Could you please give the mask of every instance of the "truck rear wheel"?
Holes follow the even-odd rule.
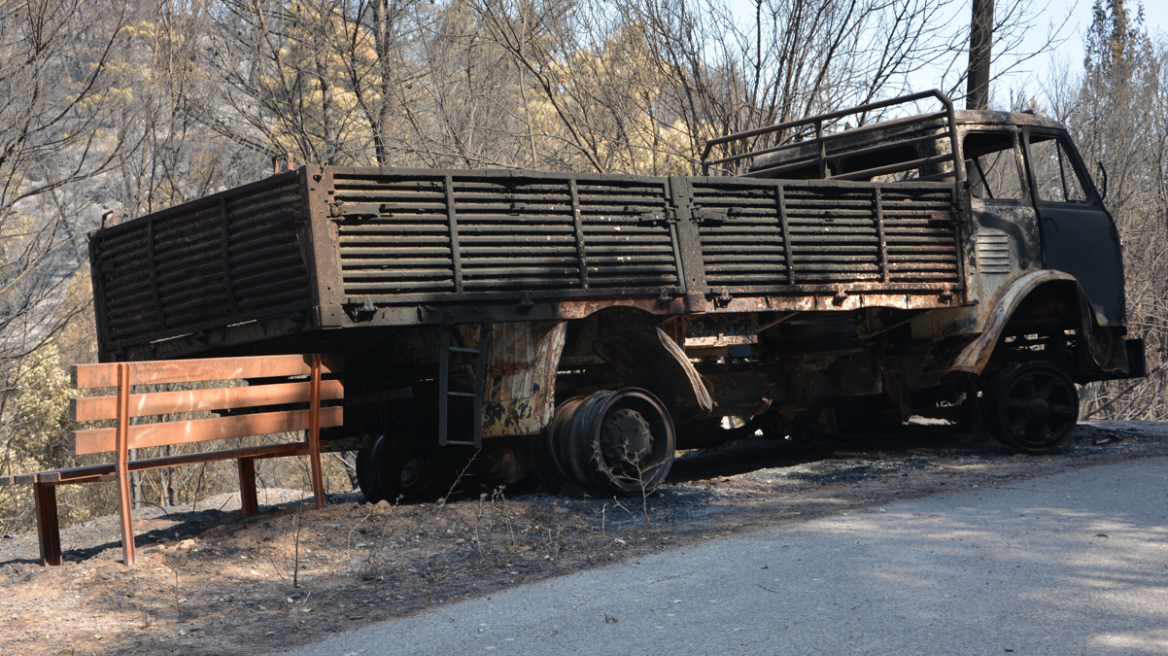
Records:
[[[436,445],[431,445],[420,440],[403,437],[385,436],[378,438],[372,450],[371,467],[373,475],[369,491],[393,502],[400,498],[410,501],[438,496],[446,491],[454,477],[445,476],[447,468],[443,466],[443,454]]]
[[[357,453],[356,466],[358,485],[368,503],[375,504],[385,498],[385,493],[379,482],[375,466],[375,455],[374,446],[361,448]],[[379,437],[374,444],[380,444],[383,438]]]
[[[676,437],[672,419],[663,404],[649,391],[633,388],[617,391],[601,390],[587,397],[574,397],[561,404],[550,429],[544,437],[547,441],[539,456],[550,459],[540,471],[560,480],[550,482],[551,487],[567,484],[581,486],[593,496],[646,494],[656,489],[669,473],[674,457]]]
[[[1010,364],[994,376],[983,392],[985,412],[985,424],[991,435],[1004,444],[1028,452],[1037,453],[1055,448],[1067,440],[1078,420],[1079,404],[1077,389],[1068,375],[1051,363],[1043,361]]]

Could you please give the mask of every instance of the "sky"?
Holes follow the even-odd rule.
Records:
[[[1040,19],[1036,21],[1036,25],[1044,27],[1051,22],[1059,22],[1070,13],[1070,19],[1062,36],[1066,39],[1054,53],[1040,57],[1028,64],[1027,68],[1040,77],[1049,73],[1052,64],[1059,59],[1067,61],[1074,72],[1081,68],[1084,49],[1084,40],[1091,23],[1091,11],[1094,0],[1035,0],[1036,8],[1045,8]],[[1145,25],[1150,33],[1168,32],[1168,0],[1144,0]],[[1037,29],[1031,32],[1027,46],[1031,48],[1039,47],[1044,39],[1046,32],[1042,29]],[[1134,15],[1138,4],[1135,0],[1127,0],[1129,14]]]
[[[1059,25],[1069,14],[1069,19],[1059,36],[1063,41],[1054,51],[1034,58],[1021,65],[1015,73],[999,78],[992,90],[992,104],[996,106],[1005,102],[1011,89],[1021,89],[1031,96],[1040,96],[1042,79],[1051,76],[1054,64],[1064,62],[1069,73],[1076,74],[1081,71],[1084,51],[1084,39],[1091,22],[1091,11],[1094,0],[1032,0],[1036,13],[1033,17],[1033,27],[1022,47],[1032,51],[1040,47],[1046,38],[1049,24]],[[1150,34],[1168,33],[1168,0],[1144,0],[1145,26]],[[936,71],[925,71],[915,76],[911,83],[914,91],[922,91],[940,86]],[[728,0],[735,14],[747,20],[754,18],[751,0]],[[967,0],[953,20],[970,21],[970,4]],[[1138,0],[1127,0],[1129,14],[1134,14],[1138,6]],[[995,0],[1000,8],[1009,0]]]

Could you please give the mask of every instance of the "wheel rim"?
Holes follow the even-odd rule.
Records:
[[[1001,391],[1001,401],[1000,408],[1002,425],[1010,442],[1022,449],[1031,450],[1044,450],[1055,446],[1065,438],[1077,420],[1077,393],[1072,382],[1056,370],[1040,369],[1026,372],[1007,381]]]
[[[577,398],[564,403],[558,411],[551,436],[553,452],[561,454],[573,480],[596,495],[635,494],[654,490],[667,475],[672,465],[676,438],[672,421],[666,409],[656,397],[644,390],[629,388],[617,392],[601,391],[583,399]]]
[[[635,478],[643,472],[652,455],[653,438],[651,426],[641,413],[631,408],[621,408],[608,415],[601,426],[600,445],[606,461],[616,476],[627,478]]]
[[[402,466],[398,476],[402,487],[406,489],[414,488],[415,486],[420,488],[426,477],[427,467],[427,463],[424,458],[416,457],[410,459]]]

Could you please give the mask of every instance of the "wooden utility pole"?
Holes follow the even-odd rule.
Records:
[[[970,36],[967,97],[966,109],[989,109],[989,86],[994,14],[994,0],[972,0],[972,16]]]

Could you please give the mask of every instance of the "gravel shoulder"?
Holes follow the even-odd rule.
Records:
[[[67,564],[57,568],[39,567],[35,533],[0,538],[0,617],[6,630],[0,634],[0,653],[41,654],[249,654],[314,642],[336,633],[466,599],[484,597],[525,584],[760,527],[796,523],[905,499],[979,487],[990,488],[1016,481],[1146,457],[1168,455],[1168,422],[1103,422],[1081,424],[1070,442],[1052,453],[1037,457],[1013,453],[980,435],[961,435],[941,427],[909,426],[894,434],[849,436],[824,445],[795,445],[752,438],[711,450],[689,452],[679,458],[667,484],[652,498],[586,499],[535,493],[513,497],[504,489],[445,503],[370,506],[358,494],[333,495],[324,510],[300,505],[302,492],[268,489],[265,513],[246,521],[240,519],[238,498],[230,495],[204,501],[196,507],[143,509],[136,517],[139,564],[133,570],[122,567],[116,516],[61,530]]]

